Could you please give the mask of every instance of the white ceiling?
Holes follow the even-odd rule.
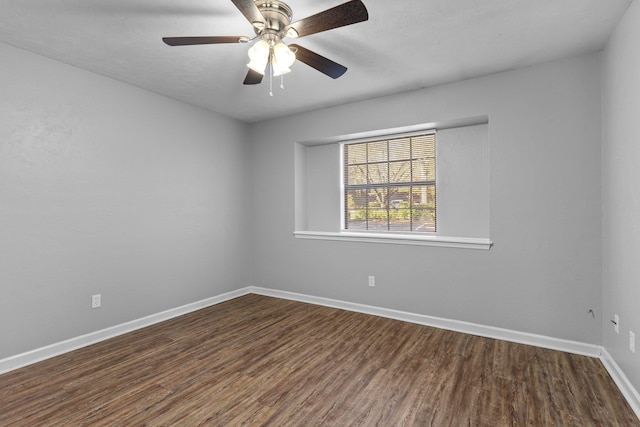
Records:
[[[279,89],[279,79],[274,80],[274,97],[269,97],[269,79],[256,86],[242,85],[247,69],[247,45],[235,44],[169,47],[160,40],[164,36],[219,35],[253,35],[251,26],[230,0],[0,0],[0,41],[30,51],[244,121],[251,122],[469,78],[602,49],[609,35],[632,0],[363,0],[369,12],[369,21],[297,39],[297,43],[348,67],[347,74],[334,80],[297,61],[285,79],[285,91]],[[342,3],[347,0],[286,0],[293,10],[295,21]]]

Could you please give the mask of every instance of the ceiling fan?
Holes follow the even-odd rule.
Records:
[[[184,37],[163,37],[162,41],[171,46],[255,42],[248,52],[250,60],[248,65],[249,69],[244,81],[245,85],[260,84],[267,70],[271,72],[270,76],[280,76],[291,71],[289,67],[297,60],[301,61],[333,79],[340,77],[346,72],[347,68],[325,57],[296,44],[287,45],[282,41],[285,37],[297,38],[361,22],[368,20],[368,12],[361,0],[353,0],[292,23],[292,9],[282,1],[276,0],[230,0],[234,4],[252,25],[256,35],[252,38],[247,36],[206,36]]]

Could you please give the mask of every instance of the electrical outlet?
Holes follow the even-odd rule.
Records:
[[[101,294],[94,294],[96,295],[92,295],[91,304],[91,308],[93,309],[101,307]]]
[[[635,334],[631,331],[629,331],[629,347],[631,352],[634,353],[635,353]]]
[[[619,317],[616,313],[614,316],[614,331],[617,333],[619,333]]]
[[[368,283],[370,287],[375,287],[375,276],[369,276],[368,279]]]

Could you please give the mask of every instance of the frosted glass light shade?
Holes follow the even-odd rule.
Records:
[[[263,40],[259,40],[254,46],[249,49],[248,54],[250,61],[247,65],[249,68],[263,75],[264,75],[267,64],[269,59],[270,51],[270,47],[268,43]]]
[[[273,76],[279,76],[290,72],[291,70],[289,67],[294,63],[296,58],[295,55],[288,46],[281,42],[273,46],[273,55],[272,59],[273,67]]]
[[[294,53],[288,46],[281,42],[274,46],[273,51],[275,60],[273,60],[282,66],[282,67],[287,68],[291,66],[295,62],[296,58]]]
[[[273,66],[273,76],[275,77],[283,75],[288,73],[291,72],[291,69],[287,67],[278,67],[275,62]]]

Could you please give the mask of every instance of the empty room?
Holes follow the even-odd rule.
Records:
[[[0,426],[161,425],[254,426],[640,426],[640,211],[640,0],[411,0],[396,2],[377,0],[1,0],[0,11]]]

